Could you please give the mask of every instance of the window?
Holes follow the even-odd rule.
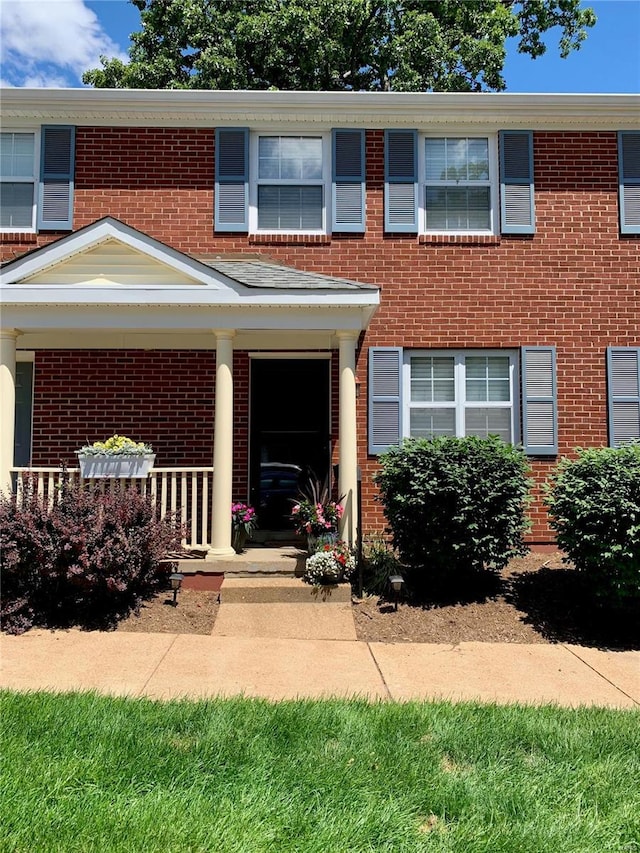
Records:
[[[420,135],[414,130],[394,130],[385,131],[385,231],[390,232],[491,235],[501,229],[502,233],[533,234],[535,230],[533,135],[530,131],[501,131],[498,135],[474,136],[459,135],[441,136]],[[500,161],[498,170],[498,138]],[[498,199],[500,203],[500,217],[498,213]]]
[[[246,232],[316,234],[335,232],[363,233],[365,229],[365,132],[361,129],[334,129],[329,133],[304,136],[273,133],[251,134],[249,128],[221,128],[216,128],[214,218],[216,232]]]
[[[492,229],[492,208],[490,175],[489,142],[488,138],[426,138],[425,143],[425,231],[487,231]]]
[[[304,232],[321,233],[326,230],[326,216],[325,201],[327,192],[328,164],[328,142],[323,136],[301,136],[259,135],[254,138],[254,156],[257,162],[255,186],[252,186],[251,211],[253,220],[250,224],[251,230],[274,232],[280,231],[289,233]]]
[[[36,204],[36,170],[37,140],[35,132],[1,132],[0,137],[0,226],[3,230],[22,231],[31,231],[35,229]]]
[[[407,351],[405,355],[404,376],[404,395],[407,402],[403,433],[411,437],[430,438],[441,435],[458,436],[472,435],[482,437],[494,434],[509,442],[516,440],[514,417],[515,354],[502,352],[432,353]]]
[[[75,140],[75,128],[70,126],[44,126],[36,131],[4,131],[0,135],[0,229],[7,231],[28,232],[38,230],[72,230],[73,204]]]
[[[368,453],[378,454],[399,443],[404,437],[427,438],[438,436],[500,436],[505,442],[521,443],[529,456],[554,456],[558,451],[556,365],[555,346],[524,346],[519,351],[487,350],[452,351],[404,350],[400,347],[373,347],[369,349],[368,390]],[[521,378],[521,389],[518,383],[518,372]]]

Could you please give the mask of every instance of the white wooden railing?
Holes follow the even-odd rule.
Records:
[[[193,548],[204,548],[210,545],[212,520],[211,515],[211,503],[213,467],[189,467],[153,468],[147,478],[117,479],[82,479],[78,468],[70,468],[63,472],[60,467],[13,467],[12,472],[15,478],[15,487],[18,503],[22,501],[28,483],[32,483],[49,507],[53,506],[59,493],[59,487],[64,475],[71,482],[79,480],[90,490],[105,493],[132,486],[136,488],[144,495],[149,495],[158,509],[161,518],[169,512],[175,514],[185,528],[186,534],[182,545]]]

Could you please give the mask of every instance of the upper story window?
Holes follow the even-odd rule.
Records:
[[[15,231],[34,231],[36,226],[36,202],[38,141],[34,132],[1,132],[0,137],[0,229]]]
[[[502,131],[497,135],[444,135],[419,134],[414,130],[393,130],[385,132],[385,231],[430,234],[450,234],[491,235],[499,233],[530,234],[535,233],[533,134],[529,131]]]
[[[424,228],[426,232],[440,231],[487,232],[492,230],[492,173],[488,138],[467,138],[446,137],[442,138],[426,138],[425,143],[425,167]]]
[[[0,228],[4,231],[29,232],[36,230],[72,230],[75,144],[75,127],[54,125],[28,131],[19,130],[3,131],[0,135]]]
[[[217,232],[320,234],[343,232],[363,233],[365,229],[365,134],[363,129],[334,129],[329,133],[290,134],[250,132],[248,128],[222,128],[216,128],[215,159],[215,227]]]
[[[257,179],[254,196],[255,218],[258,231],[319,232],[325,231],[325,184],[326,178],[322,137],[282,136],[260,135],[257,139]]]

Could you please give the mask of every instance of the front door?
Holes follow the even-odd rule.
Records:
[[[253,359],[251,373],[251,451],[250,488],[251,502],[258,510],[258,518],[262,539],[266,531],[292,530],[291,509],[301,484],[311,473],[321,481],[328,477],[330,460],[330,363],[328,359]]]

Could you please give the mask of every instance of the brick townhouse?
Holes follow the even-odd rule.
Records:
[[[408,436],[496,434],[525,446],[536,483],[531,541],[551,540],[539,488],[560,456],[579,446],[615,445],[640,435],[640,97],[629,95],[564,95],[47,90],[11,89],[2,92],[2,283],[0,476],[5,487],[22,467],[39,472],[43,490],[52,486],[60,462],[72,468],[81,445],[117,433],[153,444],[157,461],[150,487],[166,507],[181,510],[191,527],[190,541],[210,546],[212,557],[229,555],[231,501],[246,500],[262,508],[264,527],[287,527],[282,508],[267,518],[268,500],[284,497],[300,470],[332,475],[345,503],[344,537],[383,530],[372,478],[380,451]]]

